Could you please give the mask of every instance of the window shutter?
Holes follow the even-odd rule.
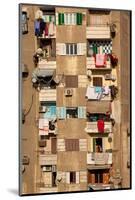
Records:
[[[70,172],[66,172],[66,183],[69,184],[70,184]]]
[[[55,20],[55,24],[58,25],[59,24],[58,20],[59,22],[59,17],[58,13],[56,13]]]
[[[77,43],[77,55],[86,55],[86,44],[84,43]]]
[[[57,117],[60,119],[65,119],[66,117],[66,108],[64,107],[57,107]]]
[[[56,54],[59,55],[66,55],[66,44],[62,43],[56,43]]]
[[[78,13],[76,14],[77,18],[77,25],[82,25],[82,13]]]
[[[93,138],[93,152],[96,152],[96,138]]]
[[[61,21],[61,13],[58,13],[58,23],[60,26],[62,22]]]
[[[79,172],[76,172],[76,184],[79,184],[80,180],[79,179]]]
[[[61,13],[61,24],[64,24],[64,13]]]
[[[86,107],[78,107],[78,118],[86,118]]]

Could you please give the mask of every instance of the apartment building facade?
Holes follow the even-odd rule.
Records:
[[[130,65],[130,12],[126,11],[113,11],[105,9],[99,10],[95,9],[48,6],[30,6],[25,5],[21,7],[31,13],[33,27],[30,34],[33,38],[34,46],[33,61],[33,68],[31,71],[31,85],[35,100],[34,126],[35,138],[35,160],[32,162],[36,164],[33,192],[34,193],[85,191],[110,189],[125,188],[130,188],[130,161],[129,157],[130,143]],[[27,34],[22,37],[22,41],[27,39]],[[24,181],[27,185],[26,176],[24,171]],[[23,125],[25,130],[27,121]],[[25,145],[22,145],[22,154]],[[129,53],[123,55],[125,51]],[[127,79],[125,84],[124,77]],[[21,192],[25,192],[24,188]]]

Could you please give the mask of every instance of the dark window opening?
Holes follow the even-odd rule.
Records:
[[[76,172],[70,172],[70,183],[76,183]]]
[[[56,187],[56,172],[52,172],[52,187]]]
[[[109,114],[107,115],[108,114],[96,113],[88,113],[87,116],[88,121],[91,122],[96,122],[100,119],[102,119],[107,122],[111,121],[110,115]]]
[[[93,77],[93,86],[97,86],[102,87],[103,86],[103,82],[102,77]]]
[[[78,108],[74,107],[76,108],[66,108],[66,114],[67,118],[78,118]]]
[[[103,145],[102,138],[93,138],[93,152],[103,152]]]

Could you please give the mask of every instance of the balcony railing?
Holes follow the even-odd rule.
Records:
[[[87,133],[100,133],[98,131],[97,122],[87,122],[85,130]],[[112,123],[110,122],[105,122],[104,129],[104,133],[108,133],[112,132]]]
[[[106,65],[102,67],[96,67],[95,62],[95,58],[93,57],[87,57],[86,63],[87,69],[88,70],[111,70],[112,68],[111,69],[111,65],[110,61],[106,61]]]
[[[43,89],[45,90],[41,90],[39,93],[39,101],[56,101],[56,89]]]
[[[93,25],[86,28],[86,38],[89,39],[110,39],[110,27],[106,25],[100,26],[96,25],[96,26]]]
[[[111,165],[112,163],[112,153],[108,153],[104,152],[106,153],[87,153],[87,164],[94,165]]]
[[[48,154],[44,155],[40,155],[39,160],[39,164],[42,165],[57,165],[57,155],[51,154]]]
[[[43,60],[39,61],[38,66],[39,69],[56,69],[56,60],[53,61],[48,59],[48,61],[45,59],[41,59]]]

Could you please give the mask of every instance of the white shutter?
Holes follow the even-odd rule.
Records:
[[[56,25],[58,25],[58,13],[56,13]]]
[[[69,184],[70,184],[70,172],[66,172],[66,183]]]
[[[86,55],[86,43],[78,43],[77,46],[77,55]]]
[[[63,43],[56,43],[56,54],[59,55],[66,55],[66,45]]]
[[[80,182],[79,177],[79,172],[76,172],[76,184],[79,184],[79,180]]]

